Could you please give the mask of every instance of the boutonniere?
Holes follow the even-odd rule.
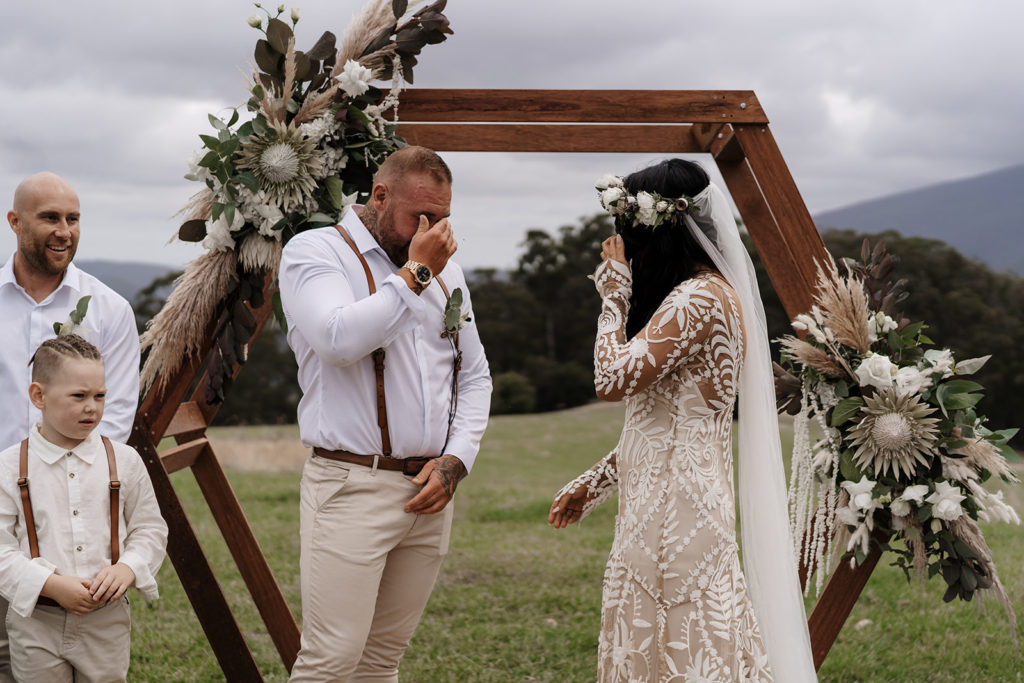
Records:
[[[84,296],[78,300],[75,308],[71,311],[67,320],[62,323],[57,322],[53,323],[54,333],[58,336],[74,334],[88,331],[80,325],[86,316],[91,296]]]
[[[466,322],[470,321],[469,313],[462,313],[463,294],[460,288],[456,288],[452,293],[448,300],[443,313],[443,330],[441,334],[442,337],[455,337],[464,326]]]

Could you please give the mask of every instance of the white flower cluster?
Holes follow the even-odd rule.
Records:
[[[369,88],[369,84],[372,79],[372,71],[365,67],[355,60],[349,59],[344,65],[342,73],[337,76],[339,86],[351,97],[357,97],[365,93]]]
[[[678,211],[688,211],[693,205],[692,198],[684,196],[674,199],[667,199],[655,193],[640,191],[634,197],[625,189],[622,177],[610,174],[604,174],[595,183],[603,209],[616,216],[632,217],[634,226],[641,225],[654,229],[670,216]]]
[[[933,382],[954,375],[954,362],[950,349],[936,350],[932,349],[925,352],[923,359],[915,366],[897,367],[887,355],[872,352],[866,355],[854,371],[860,386],[864,387],[871,386],[881,390],[893,388],[899,395],[911,395],[919,393],[929,388]],[[809,333],[814,333],[808,328]]]
[[[964,512],[961,504],[966,498],[960,487],[947,481],[937,482],[933,491],[928,485],[919,484],[906,487],[900,495],[893,499],[889,493],[875,499],[872,492],[877,482],[863,476],[859,482],[845,481],[841,484],[849,496],[848,506],[836,510],[836,516],[845,524],[854,528],[845,550],[850,551],[859,546],[866,555],[870,549],[870,538],[874,525],[874,511],[888,505],[896,528],[902,528],[901,519],[911,515],[914,509],[927,503],[931,504],[931,531],[937,533],[941,530],[943,521],[950,522],[959,518]],[[1002,492],[994,494],[986,491],[972,480],[968,485],[980,506],[979,517],[987,521],[993,518],[1020,524],[1019,518],[1014,510],[1003,501]]]

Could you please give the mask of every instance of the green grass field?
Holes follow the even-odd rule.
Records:
[[[472,476],[459,486],[451,550],[414,641],[401,665],[403,682],[553,681],[574,683],[594,680],[602,572],[613,534],[614,501],[577,526],[557,533],[545,524],[551,497],[561,485],[600,458],[616,441],[621,425],[621,405],[593,405],[559,413],[493,418]],[[1012,640],[1002,608],[992,600],[985,604],[943,603],[940,579],[924,587],[910,583],[883,558],[820,672],[821,680],[847,683],[858,681],[1020,681],[1024,659]],[[156,603],[133,599],[134,638],[131,681],[201,681],[224,679],[169,561],[160,572],[162,598]],[[229,471],[230,479],[286,596],[299,618],[298,554],[298,474],[276,475]],[[175,484],[267,681],[285,679],[285,672],[189,471],[174,474]],[[1019,527],[996,524],[983,527],[1016,608],[1024,614],[1024,538]],[[1022,493],[1013,489],[1010,497],[1021,511]]]

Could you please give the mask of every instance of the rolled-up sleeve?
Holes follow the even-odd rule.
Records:
[[[283,304],[290,325],[298,328],[315,353],[327,363],[340,366],[350,365],[369,355],[374,349],[388,345],[397,337],[412,330],[426,320],[427,308],[424,302],[410,290],[400,276],[393,274],[377,283],[377,293],[357,300],[351,278],[365,277],[355,254],[339,254],[323,235],[296,235],[283,250],[279,279]]]

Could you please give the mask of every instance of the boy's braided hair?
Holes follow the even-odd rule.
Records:
[[[80,336],[73,334],[69,334],[56,337],[43,342],[36,350],[29,362],[32,367],[31,381],[44,384],[52,379],[55,372],[65,358],[76,358],[103,362],[102,356],[95,346]]]

